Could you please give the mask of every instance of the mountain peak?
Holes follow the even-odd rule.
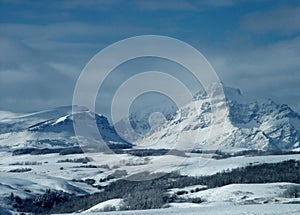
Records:
[[[142,145],[148,142],[156,143],[154,147],[171,147],[178,142],[182,143],[186,140],[188,145],[192,141],[196,141],[196,144],[199,149],[206,147],[209,142],[213,142],[219,146],[223,150],[228,149],[239,148],[245,150],[249,149],[270,150],[296,150],[300,145],[300,119],[299,115],[286,105],[279,105],[270,99],[259,101],[251,100],[242,95],[241,91],[232,87],[222,86],[227,105],[229,111],[227,117],[223,119],[225,131],[218,134],[215,130],[211,131],[212,126],[210,106],[219,104],[212,104],[207,94],[200,92],[194,97],[194,101],[186,106],[181,110],[168,122],[155,132],[148,135],[140,144]],[[199,112],[194,110],[193,102],[199,103],[201,108]],[[217,90],[211,94],[217,97],[223,91]],[[179,114],[185,112],[188,118]],[[195,140],[194,136],[200,137]],[[212,138],[209,134],[213,134]]]

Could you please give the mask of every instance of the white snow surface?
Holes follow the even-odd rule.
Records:
[[[194,198],[199,197],[205,201],[201,203],[170,203],[165,205],[166,208],[162,209],[138,211],[123,211],[104,213],[102,214],[251,214],[249,215],[256,214],[300,214],[300,203],[299,205],[300,198],[286,198],[283,194],[286,189],[291,186],[298,185],[291,183],[268,183],[266,184],[232,184],[217,188],[202,190],[195,192],[196,186],[191,186],[178,189],[172,189],[168,192],[173,193],[179,190],[184,190],[189,192],[179,197],[184,198]],[[106,201],[91,208],[96,208],[100,207],[101,209],[110,201]],[[205,188],[199,185],[198,188]],[[116,202],[113,198],[112,203]],[[91,210],[83,212],[92,212]],[[194,189],[194,193],[190,191]],[[92,215],[96,213],[88,213]],[[119,205],[118,200],[116,205]]]
[[[85,108],[77,108],[79,112],[73,113],[71,105],[50,110],[37,112],[28,114],[16,114],[0,111],[0,147],[18,148],[31,147],[43,148],[64,147],[78,146],[78,139],[75,134],[73,124],[74,116],[79,120],[83,119],[87,125],[83,128],[88,131],[92,130],[91,127],[96,123],[103,139],[108,143],[117,144],[126,144],[114,130],[105,117],[101,115],[93,113]],[[98,136],[90,132],[84,137],[78,137],[82,140],[82,144],[88,142],[99,141]]]
[[[77,141],[73,131],[73,119],[69,106],[55,109],[28,114],[18,114],[0,110],[0,197],[9,196],[11,192],[24,198],[37,193],[43,193],[47,189],[60,190],[78,195],[98,192],[100,190],[78,180],[95,179],[94,185],[104,186],[117,179],[99,182],[119,169],[126,173],[122,178],[147,171],[151,173],[165,173],[178,170],[183,175],[197,176],[210,175],[235,168],[264,163],[276,163],[291,159],[300,160],[300,154],[288,155],[253,156],[240,156],[217,160],[212,158],[212,154],[185,153],[186,157],[172,154],[158,156],[138,157],[127,154],[116,154],[92,153],[65,155],[61,156],[57,153],[41,155],[27,155],[12,156],[12,151],[16,148],[36,147],[41,148],[65,147],[77,145]],[[153,129],[142,139],[138,140],[136,148],[172,148],[185,150],[198,149],[220,149],[228,152],[253,149],[291,150],[300,151],[300,116],[285,105],[279,105],[270,100],[258,101],[250,101],[243,97],[240,92],[233,89],[225,90],[227,97],[226,104],[216,101],[212,108],[209,98],[200,97],[180,109],[172,119]],[[279,195],[290,183],[274,183],[272,184],[234,184],[212,189],[191,193],[191,190],[204,187],[200,185],[185,188],[190,192],[183,196],[187,198],[199,197],[205,199],[205,203],[198,204],[190,203],[172,203],[168,209],[128,212],[120,212],[126,214],[148,214],[152,213],[169,214],[239,214],[247,212],[249,214],[261,214],[262,210],[265,214],[300,214],[300,204],[280,204],[290,202]],[[104,132],[111,143],[118,143],[120,138],[109,124],[105,117],[97,115]],[[94,210],[100,210],[109,205],[118,207],[123,203],[120,198],[98,204],[86,214]],[[67,159],[74,160],[87,157],[92,159],[86,164],[71,162],[60,162]],[[217,120],[213,121],[211,112],[211,108],[219,110]],[[12,170],[30,168],[28,172],[11,172]],[[77,114],[89,111],[83,108]],[[170,190],[175,193],[183,188]],[[91,164],[97,168],[85,167]]]
[[[225,87],[224,90],[226,97],[226,103],[222,100],[217,98],[201,97],[191,102],[177,111],[177,114],[170,120],[146,135],[141,139],[137,141],[137,145],[148,148],[168,148],[187,149],[191,148],[206,149],[210,146],[223,150],[234,150],[238,149],[243,150],[255,149],[266,150],[294,150],[300,147],[300,116],[286,105],[280,105],[270,100],[251,101],[241,95],[240,91],[236,89]]]
[[[252,205],[233,205],[229,204],[213,205],[207,205],[199,207],[192,206],[191,204],[186,204],[183,206],[189,206],[181,208],[179,207],[174,207],[162,209],[142,210],[134,211],[130,211],[102,212],[101,211],[101,215],[113,215],[118,214],[127,215],[144,215],[142,214],[149,215],[151,214],[174,215],[172,214],[179,215],[183,214],[192,215],[240,215],[242,214],[249,215],[300,215],[300,204],[264,204],[256,205],[258,204]],[[100,214],[100,213],[86,213],[86,215],[91,215]]]
[[[120,206],[122,206],[123,200],[124,199],[110,199],[112,200],[108,200],[100,203],[92,207],[87,210],[86,210],[81,213],[97,212],[101,212],[105,210],[105,208],[109,207],[113,207],[117,210],[119,210]]]
[[[232,184],[221,187],[204,190],[197,192],[189,192],[186,194],[181,195],[181,197],[186,198],[194,198],[198,197],[205,201],[202,204],[230,203],[235,204],[253,204],[276,203],[280,202],[283,203],[300,201],[300,198],[291,199],[289,198],[285,198],[283,194],[286,189],[291,186],[299,184],[287,183],[267,183],[265,184]],[[190,190],[187,188],[181,188],[181,190]]]
[[[289,155],[259,156],[250,157],[243,156],[217,160],[210,158],[202,158],[200,154],[191,154],[187,157],[182,157],[173,155],[138,157],[127,154],[120,154],[88,153],[83,154],[61,155],[57,153],[41,155],[24,155],[12,156],[11,152],[4,151],[0,151],[0,188],[0,196],[8,196],[12,192],[17,193],[22,196],[29,196],[30,194],[25,190],[29,190],[33,193],[42,193],[47,189],[51,189],[62,190],[69,193],[82,194],[99,192],[99,190],[90,186],[85,183],[75,182],[71,180],[76,180],[95,179],[95,185],[105,186],[116,179],[105,182],[98,182],[102,179],[118,170],[125,171],[127,175],[121,176],[124,177],[147,171],[151,173],[171,172],[177,170],[182,174],[194,176],[209,175],[229,169],[246,166],[250,164],[269,163],[274,163],[292,159],[296,160],[300,160],[300,154]],[[70,162],[60,162],[67,159],[72,160],[88,157],[91,161],[86,164]],[[19,169],[30,167],[31,171],[21,173],[9,172],[12,170]],[[86,168],[85,165],[93,165],[98,168]]]

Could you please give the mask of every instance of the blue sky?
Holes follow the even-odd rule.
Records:
[[[211,63],[223,83],[229,86],[240,88],[245,95],[256,98],[270,98],[280,103],[287,103],[295,110],[300,112],[300,1],[275,1],[214,0],[193,1],[171,0],[143,1],[136,0],[126,1],[118,0],[82,1],[78,0],[44,1],[34,1],[0,0],[0,109],[21,112],[33,111],[71,104],[73,91],[78,77],[85,64],[100,50],[113,43],[128,37],[147,34],[155,34],[169,36],[185,41],[199,50]]]

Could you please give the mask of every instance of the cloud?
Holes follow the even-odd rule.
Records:
[[[246,32],[257,33],[263,34],[273,32],[278,33],[282,35],[289,35],[295,33],[300,33],[300,6],[296,7],[281,7],[267,11],[262,11],[249,14],[244,17],[241,23],[240,28]]]
[[[299,86],[300,80],[300,36],[292,39],[283,41],[278,41],[270,45],[255,46],[251,48],[247,47],[241,47],[228,51],[224,52],[224,50],[214,55],[218,57],[211,58],[212,64],[221,77],[225,84],[238,87],[251,96],[258,98],[271,98],[280,103],[285,103],[291,105],[296,111],[300,112],[300,84]]]
[[[96,0],[83,1],[81,0],[63,0],[58,2],[60,3],[55,6],[58,7],[62,9],[70,9],[87,8],[99,10],[106,10],[116,6],[122,2],[122,0],[100,0],[102,1]]]
[[[228,7],[238,5],[244,3],[248,3],[252,4],[265,2],[272,1],[270,0],[251,0],[253,1],[245,0],[205,0],[201,1],[201,4],[208,6],[219,7]],[[199,0],[198,2],[200,2]]]
[[[203,3],[203,4],[208,6],[219,7],[225,7],[234,5],[238,3],[240,3],[243,1],[241,0],[206,0],[201,2]]]
[[[48,64],[49,59],[41,52],[28,46],[22,42],[11,39],[4,38],[0,38],[0,43],[1,47],[0,54],[1,63],[0,70],[0,95],[1,99],[0,108],[10,110],[23,112],[28,110],[46,108],[50,106],[59,106],[63,104],[69,104],[70,102],[67,96],[72,92],[73,84],[71,79],[55,68]]]
[[[253,0],[250,2],[246,0],[204,0],[200,1],[194,0],[187,1],[183,0],[163,0],[165,1],[157,0],[134,0],[135,4],[138,9],[147,11],[198,11],[202,10],[201,11],[209,9],[222,8],[231,7],[239,4],[246,3],[257,3],[261,1],[262,0]]]
[[[162,10],[181,11],[185,11],[196,10],[197,8],[194,4],[188,1],[180,0],[173,1],[171,0],[159,1],[161,0],[154,0],[150,1],[144,0],[140,0],[142,1],[135,1],[135,4],[138,9],[142,10],[157,11]]]
[[[91,24],[79,22],[67,22],[65,23],[56,23],[44,25],[36,24],[0,24],[0,36],[13,39],[16,41],[21,41],[29,47],[41,51],[45,55],[51,55],[51,60],[55,60],[55,62],[49,62],[59,66],[58,64],[66,63],[73,66],[76,65],[77,68],[82,69],[85,64],[91,57],[107,45],[119,40],[132,36],[143,34],[148,34],[153,32],[153,28],[145,26],[135,26],[118,24],[112,25],[107,24],[103,25]],[[5,55],[1,57],[5,61]]]
[[[71,104],[73,91],[77,79],[84,66],[96,53],[109,44],[121,39],[138,34],[138,32],[149,31],[149,28],[144,27],[126,26],[122,25],[117,27],[106,25],[97,25],[76,22],[72,23],[64,23],[43,25],[33,24],[0,24],[0,42],[1,46],[0,55],[0,94],[1,98],[0,109],[5,109],[19,112],[38,110],[51,107]]]
[[[225,84],[238,87],[254,96],[278,98],[278,102],[290,103],[300,111],[299,96],[299,49],[300,39],[295,37],[300,31],[300,11],[299,6],[292,7],[284,6],[277,7],[273,2],[264,2],[261,7],[259,1],[227,0],[184,1],[180,0],[171,1],[96,1],[64,0],[62,1],[50,1],[46,4],[38,1],[14,1],[10,3],[1,3],[1,15],[0,34],[1,38],[0,63],[0,93],[1,99],[0,108],[25,110],[36,109],[69,103],[66,99],[70,98],[77,78],[81,70],[91,57],[103,48],[112,43],[131,36],[146,34],[163,34],[179,38],[193,45],[205,54],[220,75]],[[276,1],[280,6],[289,4]],[[249,14],[244,16],[248,11],[256,11]],[[250,7],[245,10],[245,5]]]
[[[87,8],[95,10],[104,10],[109,9],[116,6],[122,2],[122,0],[100,0],[102,1],[96,0],[83,1],[81,0],[56,0],[48,1],[46,5],[44,2],[43,2],[31,0],[24,1],[12,0],[1,0],[2,4],[15,5],[13,6],[20,5],[24,6],[28,5],[34,8],[45,8],[52,9],[50,8],[63,10],[78,9]]]
[[[80,41],[85,43],[93,41],[98,41],[110,39],[126,37],[127,36],[146,33],[150,33],[155,28],[153,27],[139,26],[119,24],[109,25],[111,24],[91,24],[80,22],[65,22],[63,23],[56,23],[44,25],[32,24],[0,24],[0,33],[2,36],[11,37],[18,39],[26,39],[26,41],[33,41],[31,42],[40,41],[52,40],[57,41],[70,41],[68,42]]]

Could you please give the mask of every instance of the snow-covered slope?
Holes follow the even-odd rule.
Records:
[[[81,212],[83,213],[96,212],[100,212],[112,210],[119,210],[122,205],[123,201],[123,199],[110,199],[112,200],[105,201],[98,204],[85,211]]]
[[[248,205],[207,205],[199,207],[195,207],[193,203],[179,203],[180,206],[176,207],[167,208],[161,209],[141,210],[135,211],[125,211],[121,213],[124,215],[150,215],[154,214],[167,215],[183,215],[181,214],[190,215],[212,215],[210,214],[219,215],[239,215],[243,214],[252,215],[257,215],[261,214],[268,215],[299,215],[300,211],[300,204],[264,204],[256,205],[258,204]],[[117,211],[115,212],[101,212],[101,215],[117,215],[121,212]],[[88,215],[96,215],[100,213],[88,213]]]
[[[277,202],[281,201],[284,202],[291,199],[285,197],[283,194],[287,189],[288,187],[293,186],[299,184],[287,183],[268,183],[264,184],[232,184],[221,187],[204,190],[197,192],[184,194],[180,197],[187,198],[194,198],[198,197],[204,200],[206,204],[220,202],[229,202],[237,204],[261,204],[265,202]],[[184,187],[180,190],[186,190]]]
[[[196,144],[195,148],[203,149],[212,143],[222,150],[227,150],[240,149],[247,150],[251,149],[268,150],[299,150],[300,146],[300,115],[295,112],[286,105],[281,105],[277,104],[271,100],[252,101],[242,96],[240,90],[227,87],[224,87],[224,91],[227,105],[225,118],[220,119],[220,130],[216,125],[212,125],[212,109],[222,105],[216,102],[212,107],[210,98],[202,94],[195,97],[195,100],[180,109],[174,117],[155,130],[139,141],[139,145],[151,148],[172,148],[177,144],[186,145],[194,143]],[[200,110],[194,108],[200,106]]]
[[[109,176],[122,173],[120,178],[124,178],[145,172],[154,173],[168,172],[177,170],[180,174],[194,176],[212,175],[218,172],[260,163],[275,163],[291,159],[300,160],[299,154],[263,156],[242,156],[223,159],[215,159],[210,156],[206,157],[199,153],[185,153],[140,157],[129,153],[121,154],[92,153],[63,155],[58,153],[44,154],[27,154],[15,156],[11,153],[12,149],[22,147],[65,147],[77,145],[73,124],[75,117],[94,119],[105,141],[110,144],[129,145],[116,133],[115,129],[104,116],[92,112],[84,108],[77,108],[77,113],[72,113],[71,107],[64,107],[28,114],[19,114],[2,111],[0,113],[0,174],[0,197],[10,196],[11,191],[24,198],[39,193],[44,193],[46,189],[60,190],[78,195],[99,192],[98,186],[104,186],[118,179],[106,180]],[[279,105],[270,100],[260,101],[249,101],[241,95],[240,91],[230,88],[224,88],[227,99],[226,117],[216,121],[217,126],[212,127],[212,109],[224,107],[222,102],[215,101],[213,108],[206,94],[200,93],[195,96],[193,101],[177,111],[172,117],[167,117],[167,121],[162,125],[150,130],[149,135],[137,143],[148,148],[170,148],[179,142],[184,142],[183,147],[196,140],[196,148],[205,148],[212,140],[224,150],[243,149],[270,149],[293,150],[299,149],[300,116],[286,105]],[[284,184],[268,184],[264,185],[230,185],[199,192],[185,197],[189,198],[200,196],[213,204],[217,201],[223,203],[231,198],[232,207],[235,202],[250,201],[255,200],[258,204],[262,201],[277,198]],[[102,210],[109,206],[122,207],[122,199],[113,199],[95,206],[88,211]],[[143,111],[150,116],[152,112],[157,110],[150,107],[135,115],[138,119]],[[193,203],[186,203],[170,206],[174,207],[189,207],[200,206]],[[168,111],[172,112],[172,108],[165,108],[163,115],[168,116]],[[94,181],[93,186],[89,185],[84,180]],[[142,129],[144,124],[135,127]],[[90,125],[86,124],[87,131]],[[142,118],[143,124],[146,118]],[[218,132],[218,126],[222,132]],[[192,186],[186,189],[194,189]],[[87,165],[85,159],[89,160]],[[196,186],[201,188],[201,184]]]
[[[136,103],[139,103],[131,106],[133,107],[130,110],[130,122],[133,128],[137,133],[141,134],[145,134],[150,131],[157,126],[161,124],[162,120],[171,120],[176,113],[177,109],[176,104],[173,102],[165,98],[161,98],[160,100],[156,101],[154,106],[153,103],[144,100]],[[155,114],[156,113],[160,113],[161,117],[156,120],[153,114]]]
[[[244,97],[238,89],[224,87],[224,92],[226,96],[226,109],[219,99],[214,98],[217,102],[212,103],[210,98],[204,93],[198,93],[192,102],[184,106],[175,113],[175,107],[169,102],[158,104],[158,107],[148,107],[131,113],[131,122],[137,133],[142,135],[134,138],[138,146],[149,148],[169,148],[184,149],[188,148],[203,149],[207,149],[212,144],[222,150],[247,150],[251,149],[270,150],[300,150],[300,115],[295,112],[286,105],[280,105],[270,100],[252,101]],[[74,117],[95,117],[96,123],[103,138],[107,143],[123,143],[127,144],[117,133],[104,116],[95,114],[84,108],[77,107],[78,112],[72,114],[71,107],[69,106],[28,114],[19,114],[2,111],[0,113],[0,146],[28,147],[75,146],[77,142],[74,132],[73,123]],[[224,109],[225,115],[222,115],[214,124],[212,120],[213,114],[212,110],[220,109]],[[165,121],[161,122],[162,118],[152,114],[158,111],[161,111]]]
[[[13,113],[5,111],[0,111],[0,133],[15,132],[21,131],[26,129],[31,126],[44,121],[56,118],[62,117],[66,115],[71,114],[72,110],[70,106],[62,106],[64,107],[60,107],[48,110],[25,114],[17,113]],[[87,111],[87,109],[83,107],[76,107],[82,111]]]
[[[94,119],[104,141],[110,144],[122,144],[125,146],[131,146],[120,138],[114,129],[109,123],[106,117],[92,112],[84,108],[77,108],[77,113],[72,113],[72,107],[70,106],[49,110],[28,114],[16,114],[5,112],[1,112],[0,127],[0,146],[5,147],[66,147],[78,145],[73,125],[74,117],[81,118],[88,118],[92,120]],[[89,138],[95,138],[97,137],[89,136]]]

